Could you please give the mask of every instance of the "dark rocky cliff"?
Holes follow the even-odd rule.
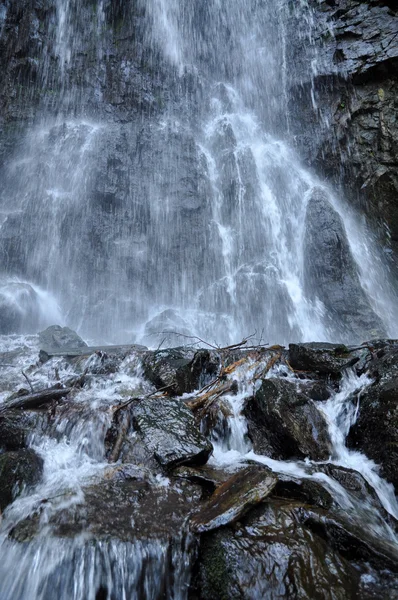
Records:
[[[311,3],[314,12],[315,34],[305,53],[296,48],[292,57],[294,68],[301,63],[300,74],[305,73],[304,61],[310,57],[316,67],[304,79],[293,81],[294,86],[291,109],[296,118],[292,119],[299,147],[308,162],[335,184],[341,185],[347,198],[368,220],[390,260],[391,268],[397,273],[398,247],[398,9],[396,2],[380,0],[323,0]],[[311,91],[315,100],[316,109],[311,102]]]

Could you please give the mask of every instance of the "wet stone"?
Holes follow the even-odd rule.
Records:
[[[213,530],[232,522],[236,521],[252,507],[261,502],[271,493],[277,482],[277,478],[269,469],[262,467],[248,467],[234,475],[219,487],[218,487],[202,510],[191,519],[190,525],[192,530],[199,533]]]
[[[22,492],[24,488],[36,485],[40,480],[42,474],[43,464],[43,460],[30,448],[21,450],[0,454],[0,509],[2,510],[14,500]]]
[[[329,463],[324,465],[317,465],[317,470],[321,471],[335,480],[360,501],[364,501],[366,499],[370,500],[378,510],[382,510],[382,506],[376,493],[360,473],[354,470]]]
[[[190,393],[207,383],[208,377],[215,377],[218,371],[219,365],[219,359],[214,352],[206,350],[200,350],[196,352],[189,348],[175,348],[152,352],[148,352],[143,358],[143,368],[145,376],[160,390],[165,390],[172,395],[182,395],[185,393]]]
[[[317,373],[323,375],[339,375],[345,369],[355,364],[359,360],[357,356],[353,356],[347,346],[340,344],[341,345],[313,342],[315,343],[295,344],[289,344],[289,363],[293,369]]]
[[[253,444],[254,451],[278,459],[303,458],[308,457],[316,461],[327,460],[331,454],[331,444],[326,421],[317,408],[313,400],[303,393],[300,387],[290,381],[278,379],[265,379],[253,397],[247,400],[244,410],[248,423],[248,432]]]
[[[228,480],[231,476],[231,472],[215,468],[208,465],[203,466],[194,468],[194,467],[185,466],[179,467],[173,471],[173,477],[184,479],[197,483],[206,488],[210,488],[214,489]]]
[[[292,598],[303,600],[318,598],[328,600],[343,600],[356,597],[359,581],[359,574],[345,559],[328,547],[324,539],[306,528],[297,521],[294,512],[295,505],[281,500],[269,500],[253,510],[234,527],[230,526],[202,535],[195,583],[197,596],[202,600],[240,600]]]
[[[299,507],[295,510],[297,519],[304,525],[315,533],[322,536],[327,541],[329,546],[351,561],[362,561],[369,564],[378,569],[388,569],[398,574],[398,550],[396,546],[373,532],[348,521],[343,513],[336,515],[319,509],[303,507]]]
[[[54,512],[48,521],[54,536],[60,537],[73,538],[82,534],[97,541],[113,539],[124,542],[153,539],[166,540],[180,534],[186,519],[200,500],[201,488],[187,482],[180,482],[172,484],[166,478],[151,479],[145,471],[133,471],[129,474],[122,470],[107,474],[112,478],[84,488],[85,504],[71,503],[69,507],[57,511],[57,502],[67,502],[67,497],[52,500]],[[22,520],[12,532],[12,538],[20,542],[32,539],[38,532],[38,518]]]
[[[21,449],[25,447],[29,433],[33,430],[37,420],[37,416],[31,413],[27,413],[15,410],[15,411],[10,410],[0,415],[0,449],[4,451],[11,451]]]
[[[148,450],[156,459],[161,466],[170,469],[184,464],[193,465],[202,465],[206,463],[213,448],[211,443],[204,437],[196,426],[192,411],[180,400],[166,398],[144,399],[132,407],[132,412],[134,427]]]
[[[50,352],[60,350],[67,348],[86,348],[87,345],[78,334],[68,327],[63,327],[56,325],[54,325],[39,333],[39,344],[41,349]]]
[[[329,509],[334,505],[334,501],[332,495],[318,482],[308,479],[292,479],[285,475],[278,475],[278,481],[271,495],[282,498],[296,500],[305,504],[314,505],[322,508]]]
[[[389,348],[381,348],[370,364],[370,375],[375,378],[375,382],[368,387],[360,396],[357,422],[352,426],[347,439],[347,445],[364,453],[381,466],[381,475],[394,485],[398,491],[398,352],[396,345]]]

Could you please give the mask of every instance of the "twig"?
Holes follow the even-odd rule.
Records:
[[[159,351],[164,342],[166,341],[167,337],[168,336],[164,337],[160,343],[159,344],[156,350],[157,351]]]
[[[23,370],[22,369],[22,374],[28,383],[30,387],[32,394],[34,393],[34,389],[32,384],[31,381]]]
[[[195,339],[197,340],[196,344],[200,342],[214,349],[215,350],[219,350],[220,348],[209,343],[197,336],[192,336],[176,332],[174,332],[162,331],[152,335],[157,335],[161,334],[161,335],[165,334],[170,335],[174,335],[182,337],[189,339]]]
[[[119,411],[127,407],[135,401],[141,401],[150,398],[155,395],[162,391],[164,391],[174,386],[171,384],[157,390],[141,397],[133,397],[129,399],[129,400],[122,404],[111,408],[111,411],[115,414]]]

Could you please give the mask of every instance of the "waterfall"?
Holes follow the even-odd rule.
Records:
[[[392,336],[397,329],[393,309],[395,300],[383,262],[372,245],[372,239],[356,216],[349,216],[343,199],[336,199],[332,189],[324,192],[341,217],[361,280],[352,284],[364,298],[367,316],[359,331],[349,331],[337,305],[334,327],[323,316],[330,311],[315,283],[307,284],[305,247],[307,203],[313,189],[326,185],[305,169],[290,147],[288,102],[291,68],[286,57],[291,14],[283,0],[267,3],[234,1],[225,7],[215,0],[200,8],[196,3],[165,2],[158,0],[124,9],[104,0],[89,8],[81,2],[56,2],[47,19],[48,34],[35,83],[29,84],[36,95],[33,124],[20,133],[22,141],[5,161],[2,172],[0,249],[3,257],[3,278],[34,282],[55,298],[66,322],[96,340],[157,344],[156,327],[230,344],[250,334],[278,343],[304,339],[361,340],[387,330]],[[298,32],[313,53],[307,67],[316,72],[316,52],[311,35],[314,21],[310,7],[303,1],[294,10],[307,23],[308,33]],[[351,304],[347,295],[341,304]]]
[[[41,476],[14,490],[0,519],[0,600],[49,600],[55,596],[61,600],[186,599],[198,597],[192,587],[202,540],[194,535],[190,519],[231,475],[261,465],[281,482],[317,484],[330,498],[330,519],[342,516],[366,547],[340,563],[386,592],[366,561],[368,556],[391,560],[382,572],[395,581],[390,564],[398,564],[397,503],[393,487],[365,453],[346,448],[347,436],[359,413],[361,396],[374,382],[368,368],[385,350],[361,342],[398,336],[397,298],[388,266],[368,223],[351,207],[339,188],[309,168],[297,150],[294,135],[291,88],[311,81],[308,108],[326,130],[330,125],[317,96],[315,78],[322,68],[314,32],[319,25],[310,1],[279,0],[136,0],[50,0],[19,11],[19,0],[0,1],[0,52],[11,65],[0,98],[6,112],[0,123],[0,429],[9,416],[20,437],[12,448],[0,445],[0,457],[34,456]],[[324,421],[330,457],[320,461],[301,450],[286,460],[255,450],[245,411],[264,381],[273,379],[298,389],[319,380],[328,388],[328,399],[304,397],[311,419]],[[333,343],[333,361],[359,351],[348,366],[332,372],[291,367],[285,345],[309,341]],[[75,329],[91,344],[63,357],[61,349],[42,358],[38,331],[55,323]],[[14,405],[48,388],[59,398],[46,407],[15,411]],[[362,489],[352,492],[326,471],[330,467],[352,471]],[[209,414],[188,410],[201,394],[210,393]],[[220,383],[223,406],[214,402],[210,392]],[[185,460],[170,458],[181,443]],[[156,429],[148,444],[143,424]],[[256,357],[240,344],[251,339]],[[171,439],[167,438],[173,419],[178,423]],[[279,597],[290,597],[284,582]],[[196,352],[198,343],[213,349]],[[164,442],[166,460],[158,449]]]

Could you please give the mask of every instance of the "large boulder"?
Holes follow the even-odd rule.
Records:
[[[375,379],[374,383],[367,388],[361,395],[357,420],[351,429],[348,438],[348,446],[363,452],[381,466],[381,475],[393,484],[398,492],[398,345],[393,345],[379,350],[373,361],[369,364],[369,372]]]
[[[178,346],[190,337],[193,339],[188,323],[172,309],[167,309],[158,314],[147,322],[145,325],[143,340],[149,347],[169,347]]]
[[[40,480],[42,474],[43,460],[31,449],[26,449],[0,454],[0,509],[3,510],[8,505],[22,492],[25,487],[36,485]]]
[[[163,390],[172,395],[181,395],[192,392],[207,383],[208,377],[214,377],[218,370],[219,366],[219,360],[215,352],[211,352],[207,350],[200,350],[196,351],[189,348],[182,347],[148,352],[143,357],[143,366],[144,374],[158,389]]]
[[[10,282],[2,282],[0,285],[0,334],[21,333],[35,333],[42,323],[43,317],[40,304],[40,299],[37,293],[32,286],[26,283]]]
[[[385,336],[385,330],[383,324],[372,308],[359,280],[357,266],[352,256],[342,219],[330,203],[328,195],[322,188],[314,188],[308,202],[305,225],[304,259],[305,267],[305,285],[306,293],[309,298],[317,297],[325,307],[325,323],[330,333],[330,337],[339,342],[360,343],[366,339]]]
[[[313,372],[323,375],[339,375],[343,369],[350,367],[359,361],[358,357],[352,354],[346,346],[326,343],[322,343],[312,342],[314,343],[294,344],[290,344],[288,358],[290,366],[295,370],[301,370],[309,372]]]
[[[32,412],[28,412],[16,410],[8,410],[0,414],[0,450],[5,451],[12,451],[21,449],[25,447],[30,433],[34,428],[38,420],[38,416]]]
[[[275,600],[280,598],[344,600],[355,596],[359,581],[359,575],[347,561],[329,548],[324,540],[301,525],[296,519],[293,508],[284,501],[274,500],[262,505],[253,511],[233,528],[227,527],[202,536],[197,572],[196,585],[199,597],[203,600],[249,600],[260,598]]]
[[[275,379],[264,379],[255,395],[247,400],[244,411],[248,424],[248,432],[253,444],[254,451],[278,459],[303,458],[308,457],[314,460],[326,460],[330,457],[332,449],[326,421],[317,408],[314,401],[297,385],[289,380]]]
[[[160,398],[142,400],[132,407],[132,412],[134,428],[143,442],[147,450],[158,462],[162,467],[170,469],[183,464],[200,465],[205,464],[213,449],[212,444],[205,438],[197,427],[191,410],[180,400]]]
[[[39,343],[41,349],[48,352],[66,349],[71,349],[86,348],[87,345],[78,334],[68,327],[62,327],[58,325],[53,325],[44,330],[39,333]]]

